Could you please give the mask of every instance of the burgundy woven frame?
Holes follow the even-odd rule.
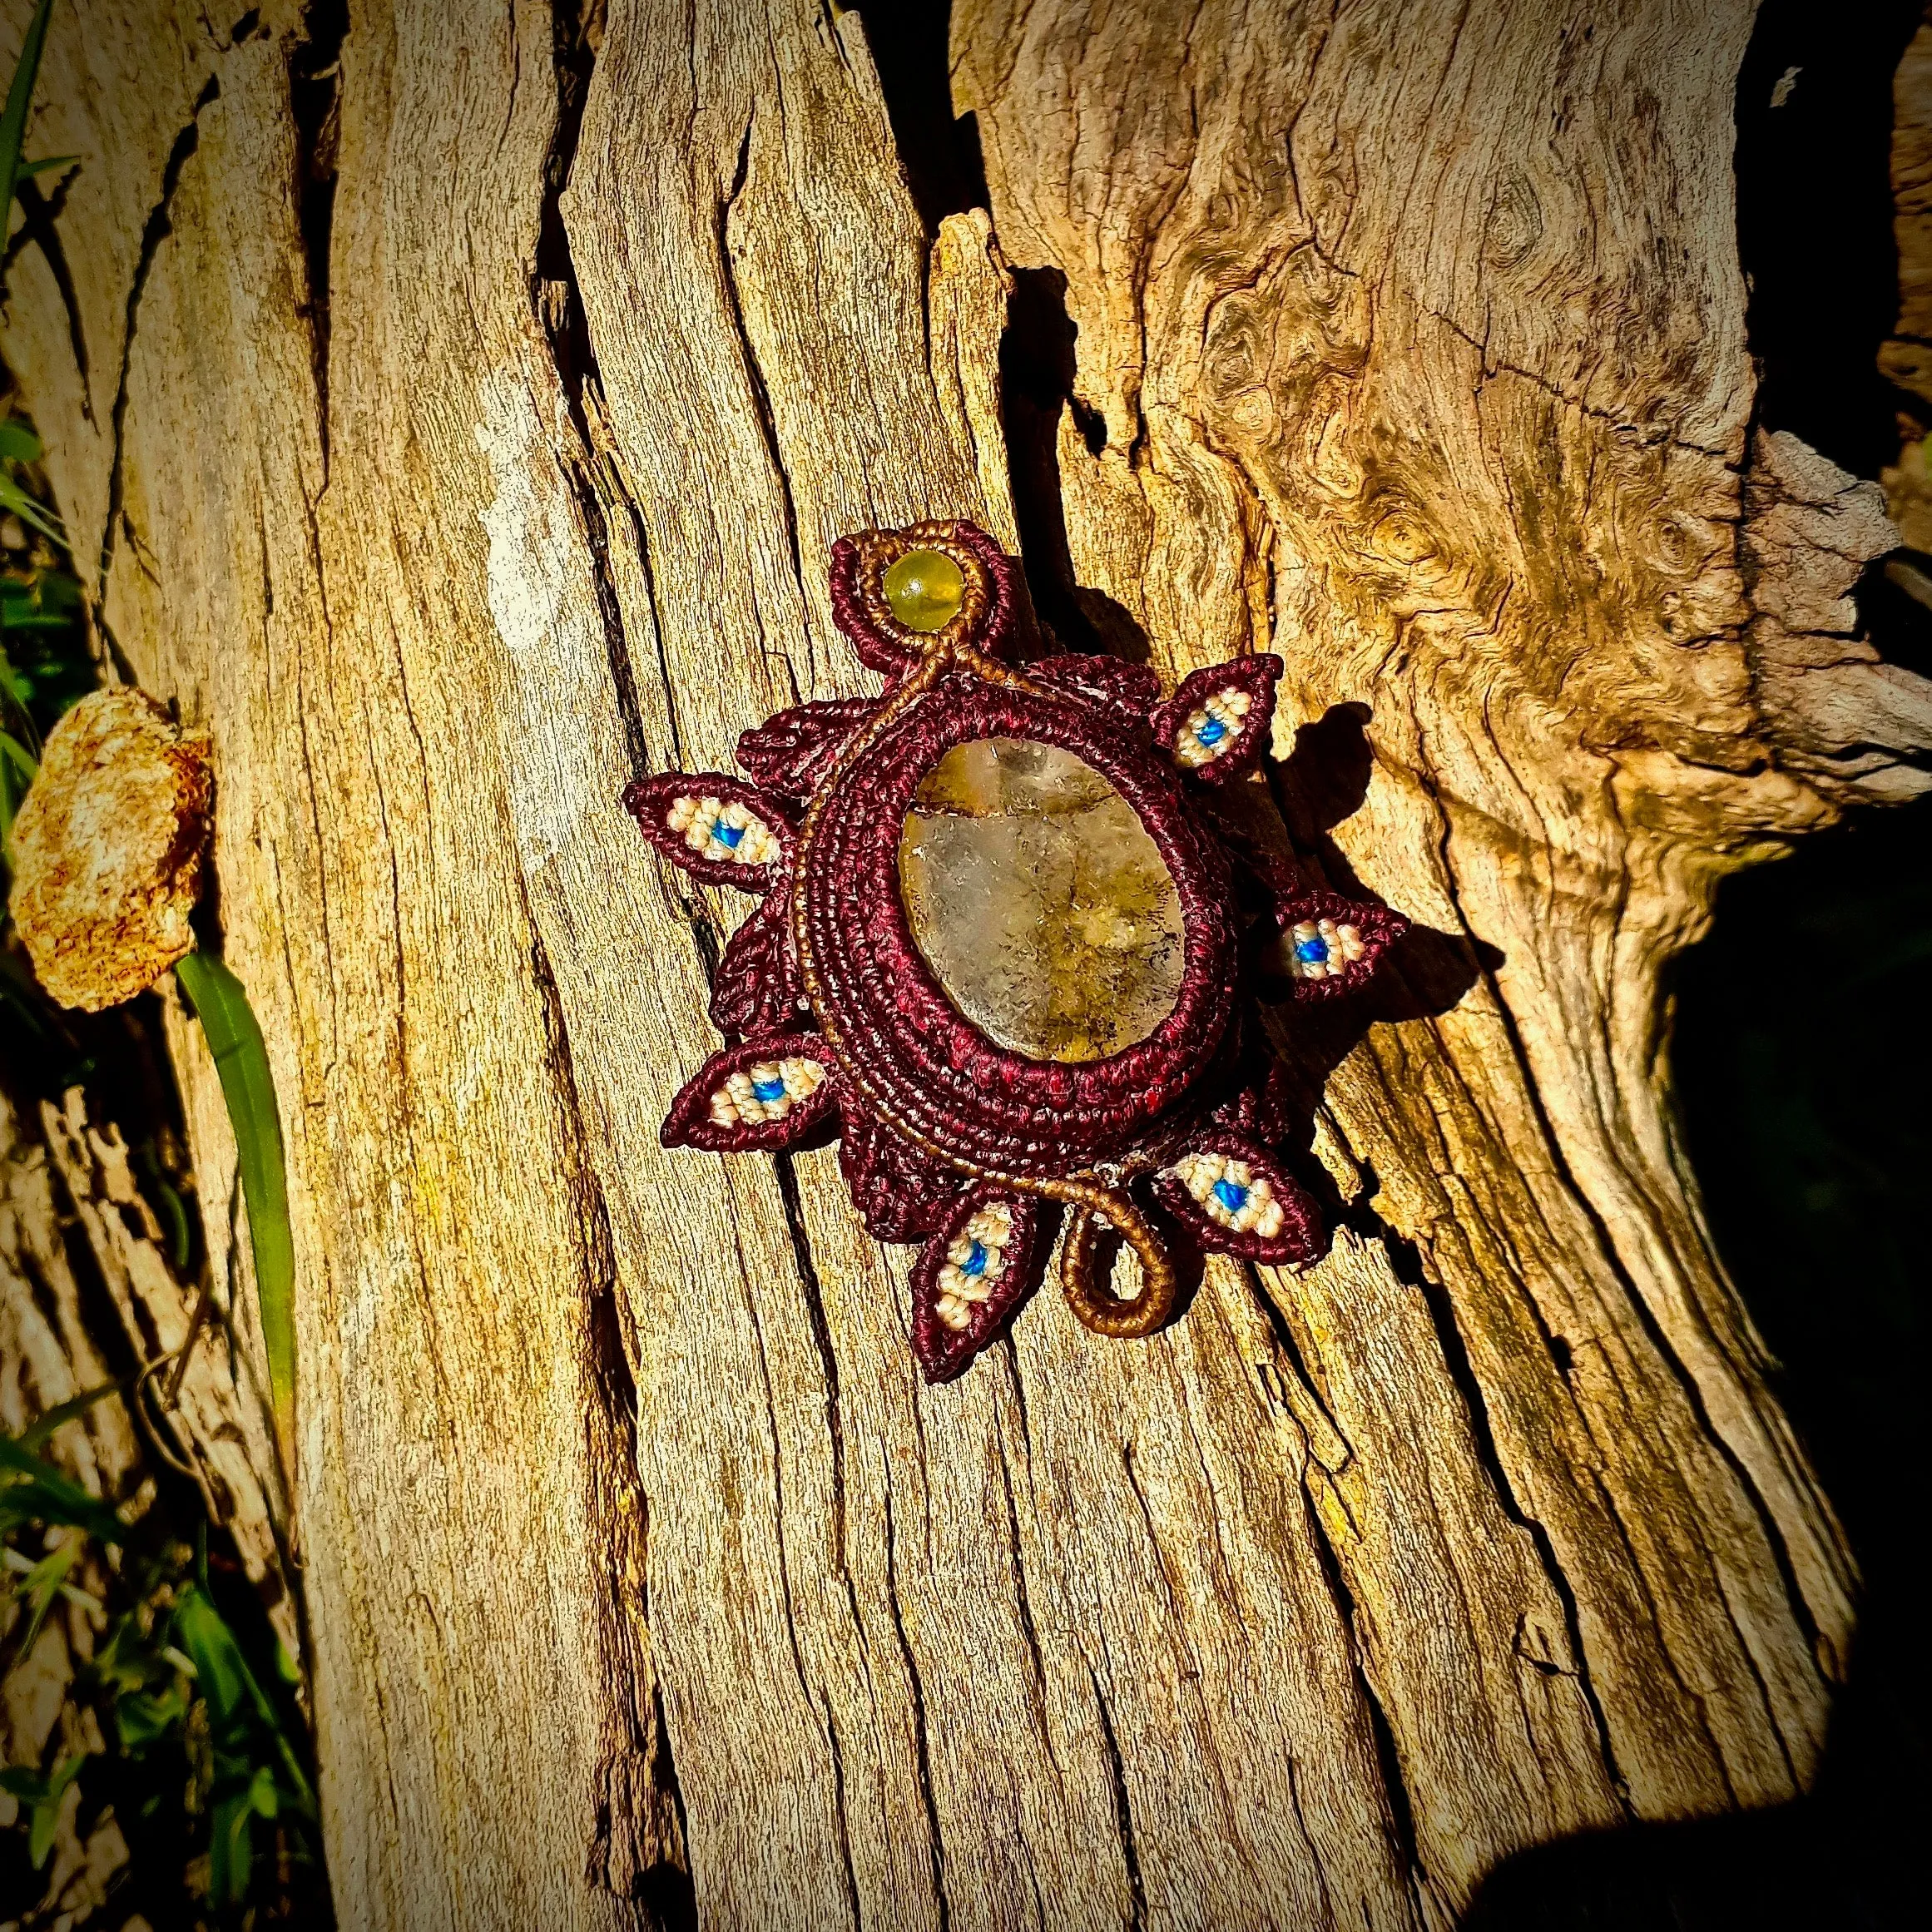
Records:
[[[670,773],[629,786],[623,800],[658,851],[699,878],[767,896],[727,946],[713,987],[713,1018],[741,1038],[709,1060],[673,1102],[664,1141],[730,1152],[785,1147],[835,1126],[843,1169],[869,1228],[885,1241],[929,1237],[912,1276],[914,1348],[929,1380],[954,1377],[1013,1319],[1043,1241],[1048,1201],[1069,1209],[1061,1275],[1070,1305],[1097,1333],[1145,1335],[1168,1318],[1178,1284],[1155,1207],[1201,1246],[1272,1264],[1314,1260],[1325,1242],[1315,1204],[1285,1171],[1273,1144],[1283,1128],[1267,1073],[1241,1070],[1244,927],[1237,870],[1290,936],[1296,920],[1331,920],[1360,956],[1295,968],[1290,999],[1327,999],[1360,987],[1406,924],[1399,914],[1307,886],[1288,859],[1247,851],[1209,801],[1266,753],[1280,660],[1261,655],[1196,671],[1163,703],[1152,672],[1110,659],[1061,656],[1018,667],[1002,661],[1018,622],[1015,567],[984,533],[964,523],[931,523],[843,537],[832,551],[834,618],[888,686],[879,700],[824,700],[783,712],[742,737],[738,757],[754,780]],[[1132,807],[1173,878],[1183,917],[1182,983],[1173,1010],[1147,1038],[1102,1060],[1075,1063],[1036,1060],[993,1042],[955,1008],[914,942],[898,883],[902,828],[920,781],[954,746],[995,736],[1055,745],[1092,765]],[[1283,1210],[1281,1231],[1271,1238],[1222,1226],[1191,1196],[1173,1162],[1215,1152],[1241,1158]],[[912,632],[893,616],[882,580],[891,562],[914,548],[941,550],[959,566],[964,585],[959,612],[934,632]],[[765,865],[701,857],[671,821],[683,799],[736,801],[770,831],[780,856]],[[949,1261],[978,1208],[997,1201],[1011,1214],[1009,1261],[991,1295]],[[1109,1226],[1137,1253],[1143,1283],[1132,1301],[1113,1295],[1095,1259],[1100,1229]],[[815,1090],[771,1103],[746,1084],[762,1064],[801,1059],[823,1071]],[[1196,738],[1187,721],[1217,697],[1221,731]]]
[[[1058,1174],[1127,1156],[1147,1127],[1199,1082],[1233,1012],[1235,964],[1227,863],[1187,805],[1172,769],[1124,737],[1112,719],[1056,696],[1036,696],[960,678],[938,685],[829,796],[799,879],[826,1002],[838,1008],[846,1059],[863,1053],[869,1074],[893,1088],[902,1119],[949,1148],[986,1165]],[[1135,810],[1173,877],[1183,914],[1183,975],[1176,1008],[1149,1038],[1103,1059],[1077,1064],[1032,1059],[989,1040],[949,1001],[913,939],[897,884],[901,829],[919,783],[952,747],[995,736],[1045,742],[1071,751],[1101,772]]]

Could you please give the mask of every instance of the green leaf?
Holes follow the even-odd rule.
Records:
[[[47,1781],[42,1775],[31,1766],[0,1767],[0,1787],[23,1804],[31,1805],[38,1802],[47,1791]]]
[[[212,1806],[209,1872],[209,1900],[217,1908],[238,1906],[245,1896],[252,1860],[252,1828],[254,1812],[246,1792],[225,1796]]]
[[[113,1707],[116,1730],[122,1749],[136,1756],[172,1731],[186,1719],[188,1702],[177,1685],[160,1694],[144,1691],[126,1694],[116,1699]]]
[[[76,1780],[86,1760],[87,1753],[77,1753],[65,1761],[47,1781],[45,1795],[33,1806],[30,1818],[28,1847],[31,1865],[37,1872],[43,1867],[51,1851],[66,1791]]]
[[[232,1631],[208,1594],[192,1584],[181,1593],[171,1619],[175,1635],[194,1663],[198,1692],[208,1706],[211,1728],[219,1748],[245,1751],[256,1741],[272,1747],[289,1789],[301,1811],[313,1814],[314,1796],[273,1706],[253,1676]]]
[[[117,1546],[126,1539],[126,1526],[114,1511],[58,1470],[25,1449],[12,1438],[0,1436],[0,1529],[30,1521],[52,1527],[73,1527]]]
[[[191,1586],[183,1592],[174,1611],[173,1627],[176,1638],[194,1664],[198,1692],[208,1703],[211,1726],[220,1733],[254,1712],[258,1703],[271,1723],[274,1715],[258,1690],[230,1629],[211,1599],[197,1587]]]
[[[36,82],[52,8],[52,0],[40,0],[22,42],[22,48],[3,111],[0,113],[0,225],[3,223],[12,205],[27,116]]]
[[[10,417],[0,420],[0,458],[26,463],[37,463],[45,453],[41,441],[27,423],[21,419]]]
[[[155,1191],[169,1233],[169,1254],[177,1274],[185,1273],[190,1265],[193,1244],[191,1225],[185,1201],[180,1192],[165,1178],[157,1177],[154,1182]]]
[[[37,161],[20,162],[17,170],[17,179],[31,177],[77,165],[82,158],[77,155],[44,157]]]
[[[62,1586],[84,1547],[84,1538],[77,1534],[67,1537],[28,1572],[16,1592],[28,1610],[24,1631],[14,1645],[15,1657],[24,1657],[31,1652]]]
[[[34,609],[72,621],[78,617],[83,603],[79,582],[62,568],[34,568],[29,577],[5,580],[0,595],[32,606]]]
[[[47,1411],[15,1439],[21,1448],[36,1453],[62,1426],[83,1414],[104,1399],[120,1393],[126,1386],[125,1380],[99,1385]]]
[[[293,1305],[294,1262],[282,1137],[273,1080],[260,1026],[240,983],[217,957],[196,951],[176,963],[176,977],[200,1018],[215,1064],[236,1139],[255,1271],[276,1430],[285,1464],[294,1472],[295,1336]]]
[[[141,1630],[136,1612],[129,1611],[117,1619],[104,1642],[97,1647],[91,1667],[92,1676],[113,1698],[144,1689],[154,1677],[156,1668],[149,1643]]]
[[[10,854],[13,822],[27,790],[37,773],[37,763],[12,734],[0,731],[0,854]]]
[[[58,519],[29,494],[15,479],[0,472],[0,509],[11,510],[26,523],[64,547],[67,540]]]
[[[72,621],[70,617],[43,607],[27,599],[0,599],[0,627],[10,631],[51,632],[66,630]]]

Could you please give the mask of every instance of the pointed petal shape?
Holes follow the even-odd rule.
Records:
[[[712,1057],[676,1097],[660,1133],[666,1147],[688,1146],[713,1151],[775,1150],[796,1145],[821,1124],[836,1107],[829,1053],[823,1038],[813,1033],[765,1034]]]
[[[1302,1265],[1317,1259],[1328,1245],[1319,1209],[1313,1199],[1259,1143],[1236,1132],[1210,1132],[1197,1138],[1186,1152],[1157,1176],[1152,1186],[1159,1200],[1202,1248],[1272,1265]]]
[[[1276,916],[1281,929],[1278,965],[1292,982],[1290,998],[1300,1000],[1329,997],[1357,989],[1374,976],[1389,948],[1409,929],[1406,917],[1385,907],[1349,899],[1330,892],[1301,893],[1278,902]]]
[[[869,1232],[882,1241],[908,1241],[931,1235],[947,1222],[968,1184],[965,1177],[931,1160],[884,1127],[859,1112],[843,1119],[840,1147],[840,1169]]]
[[[1001,1332],[1030,1285],[1038,1241],[1040,1207],[1037,1199],[978,1186],[964,1196],[943,1228],[924,1248],[912,1271],[914,1350],[927,1383],[952,1381]]]
[[[632,783],[622,794],[622,804],[636,819],[646,838],[666,856],[701,880],[753,892],[766,891],[790,852],[790,829],[775,804],[750,784],[723,775],[670,773]]]
[[[773,1031],[798,1024],[800,990],[788,944],[787,908],[783,894],[763,899],[741,924],[725,949],[716,972],[710,1007],[711,1018],[721,1032],[742,1035]]]
[[[879,706],[875,699],[850,698],[814,701],[783,711],[741,736],[736,750],[737,760],[760,785],[777,796],[802,801],[810,798],[829,773],[842,746]]]
[[[1217,785],[1254,766],[1267,747],[1281,660],[1272,653],[1260,653],[1201,670],[1189,676],[1152,716],[1156,739],[1186,774],[1206,784]]]

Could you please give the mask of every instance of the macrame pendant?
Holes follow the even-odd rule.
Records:
[[[1171,1237],[1262,1262],[1306,1263],[1322,1251],[1319,1211],[1281,1165],[1276,1082],[1251,1050],[1243,941],[1263,906],[1284,938],[1290,999],[1325,998],[1362,984],[1405,923],[1385,909],[1306,889],[1289,860],[1258,850],[1218,803],[1266,750],[1280,660],[1257,655],[1193,673],[1165,702],[1146,667],[1095,656],[1012,663],[1014,564],[974,525],[949,522],[859,533],[834,546],[830,587],[835,621],[886,686],[879,698],[808,702],[742,736],[737,758],[751,779],[673,773],[632,784],[623,800],[655,847],[696,877],[760,895],[720,962],[711,1015],[738,1043],[712,1058],[675,1099],[662,1132],[666,1144],[726,1151],[786,1148],[835,1130],[855,1206],[879,1239],[925,1243],[913,1271],[912,1342],[928,1380],[955,1377],[1010,1320],[1063,1211],[1062,1283],[1078,1319],[1102,1335],[1145,1336],[1169,1318],[1177,1289]],[[1139,1260],[1138,1293],[1117,1295],[1103,1257],[1117,1236]]]

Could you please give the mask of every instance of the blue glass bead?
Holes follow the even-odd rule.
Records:
[[[1296,957],[1304,963],[1318,964],[1325,963],[1330,956],[1330,949],[1325,942],[1318,937],[1297,941],[1295,948]]]
[[[1211,748],[1227,736],[1227,726],[1220,718],[1211,716],[1196,730],[1195,737],[1203,747]]]
[[[744,837],[746,827],[728,825],[721,820],[712,826],[711,835],[727,848],[734,850],[739,845]]]
[[[1224,1178],[1214,1183],[1213,1193],[1219,1204],[1230,1213],[1238,1213],[1249,1199],[1250,1189]]]
[[[771,1102],[784,1097],[786,1091],[783,1078],[773,1078],[754,1082],[752,1090],[755,1097],[762,1102]]]
[[[964,1261],[959,1264],[960,1272],[970,1278],[976,1278],[983,1274],[988,1264],[989,1257],[988,1251],[982,1243],[976,1240],[972,1242],[970,1251]]]

